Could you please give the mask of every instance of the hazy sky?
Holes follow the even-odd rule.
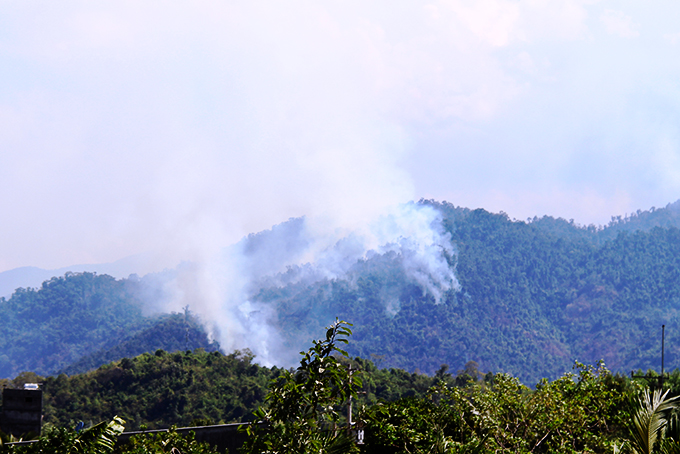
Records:
[[[573,219],[582,224],[604,224],[614,215],[666,205],[680,197],[680,3],[668,1],[394,1],[115,1],[109,2],[0,1],[0,271],[26,265],[54,268],[75,264],[113,261],[144,250],[161,251],[166,262],[191,257],[295,216],[308,215],[324,219],[328,228],[352,227],[389,205],[425,197],[505,213],[519,219],[546,214]]]

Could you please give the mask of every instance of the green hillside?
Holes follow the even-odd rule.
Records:
[[[236,352],[225,356],[218,352],[209,353],[204,351],[167,353],[159,349],[155,354],[145,354],[132,358],[126,358],[91,372],[70,377],[62,375],[45,379],[44,386],[46,390],[45,421],[60,425],[66,424],[69,420],[98,421],[117,415],[128,421],[128,429],[138,429],[142,423],[150,427],[187,426],[200,420],[213,423],[238,421],[250,415],[257,405],[262,402],[268,382],[275,372],[252,363],[252,356],[247,352]]]
[[[44,422],[53,426],[69,427],[79,420],[95,423],[118,415],[127,421],[126,430],[137,430],[144,424],[149,428],[240,422],[250,420],[255,409],[262,404],[271,380],[280,374],[284,369],[263,367],[253,363],[253,355],[248,351],[237,351],[228,355],[200,350],[169,353],[162,350],[116,361],[82,374],[43,377],[33,373],[24,373],[11,380],[0,380],[0,386],[20,387],[26,382],[40,382],[44,391]],[[377,369],[372,362],[358,358],[350,362],[354,368],[362,371],[364,390],[359,403],[375,403],[380,399],[390,401],[406,397],[423,397],[429,388],[442,378],[453,384],[457,379],[443,369],[436,378],[395,369]],[[477,378],[475,365],[471,364],[466,370],[461,371],[461,376]]]
[[[10,299],[0,298],[0,358],[0,377],[12,377],[23,371],[31,371],[41,374],[51,373],[74,362],[84,355],[100,349],[138,328],[143,321],[141,303],[135,296],[134,282],[124,280],[117,280],[109,276],[90,273],[68,273],[62,277],[57,277],[45,282],[40,289],[17,289]]]
[[[138,279],[116,280],[110,276],[91,273],[68,273],[64,276],[48,280],[38,289],[18,289],[8,301],[0,297],[0,351],[0,377],[11,378],[24,371],[45,375],[61,372],[71,374],[84,372],[116,360],[162,349],[168,351],[203,349],[210,351],[219,350],[219,345],[209,339],[200,322],[191,314],[168,314],[156,316],[143,316],[140,283]]]
[[[353,321],[355,329],[350,354],[364,358],[378,358],[378,365],[433,374],[445,363],[458,370],[471,360],[477,362],[482,371],[507,372],[532,385],[544,377],[555,379],[577,360],[591,364],[603,358],[611,370],[626,373],[633,369],[660,368],[659,336],[662,323],[667,327],[666,364],[670,370],[680,361],[680,223],[680,202],[619,218],[602,227],[578,225],[570,221],[545,217],[521,221],[480,209],[472,210],[434,201],[418,202],[441,212],[441,235],[450,239],[454,252],[446,257],[460,285],[436,301],[409,269],[408,250],[369,254],[336,279],[293,279],[298,268],[290,266],[281,278],[261,279],[250,300],[272,307],[276,325],[290,354],[285,363],[294,363],[296,354],[325,326],[338,317]],[[116,280],[108,276],[89,273],[68,274],[45,282],[39,289],[19,289],[7,300],[0,298],[0,377],[13,377],[24,370],[42,375],[83,372],[112,361],[162,349],[170,351],[200,348],[216,350],[197,319],[183,315],[143,316],[143,305],[162,305],[163,294],[154,287],[154,278]],[[299,233],[304,220],[296,219],[272,230],[272,234],[294,252],[294,244],[306,241]],[[260,234],[247,237],[250,242],[271,240]],[[162,283],[174,275],[169,272],[154,277]]]
[[[103,365],[128,357],[135,357],[144,353],[160,350],[171,352],[193,350],[200,348],[208,352],[218,351],[220,346],[217,342],[209,340],[203,327],[197,318],[190,314],[186,316],[182,314],[170,314],[161,316],[148,322],[149,326],[119,341],[115,346],[98,351],[85,356],[58,372],[70,375],[82,373],[95,369]]]
[[[108,364],[86,374],[42,378],[30,372],[11,380],[0,380],[0,385],[18,387],[27,382],[41,382],[44,392],[44,436],[34,445],[16,446],[0,445],[1,452],[169,452],[206,453],[206,448],[183,442],[171,434],[139,439],[127,446],[94,443],[88,431],[104,427],[97,425],[80,433],[70,430],[81,420],[87,429],[93,422],[115,420],[117,432],[134,429],[258,420],[268,424],[251,427],[242,452],[407,452],[424,453],[440,452],[595,453],[628,452],[631,445],[639,452],[649,452],[635,435],[632,415],[650,415],[649,393],[642,382],[611,374],[601,363],[594,367],[580,364],[554,381],[543,380],[532,390],[508,374],[481,374],[472,361],[454,377],[442,366],[433,377],[394,369],[378,369],[369,361],[358,358],[351,360],[341,348],[352,333],[347,323],[338,321],[327,329],[325,339],[317,340],[302,357],[298,368],[287,370],[261,367],[252,363],[252,354],[238,351],[226,356],[203,351],[167,353],[161,350]],[[654,418],[655,436],[666,445],[658,452],[676,452],[680,437],[674,429],[662,430],[664,423],[676,427],[678,403],[670,399]],[[353,419],[364,427],[364,444],[357,446],[345,438],[349,395],[354,403]],[[680,383],[680,370],[676,370],[667,378],[671,394],[676,396]],[[642,425],[636,426],[641,435],[649,434]]]
[[[178,425],[202,425],[217,422],[264,421],[266,425],[250,426],[242,452],[317,452],[396,453],[400,452],[555,453],[677,452],[680,442],[677,427],[680,407],[676,399],[680,384],[680,370],[676,369],[666,378],[669,395],[651,394],[643,381],[612,374],[601,363],[594,367],[580,364],[554,381],[543,380],[532,390],[508,374],[481,374],[472,361],[454,377],[442,366],[433,377],[394,369],[378,369],[369,361],[358,358],[351,360],[340,348],[351,334],[348,323],[337,321],[303,356],[297,369],[269,369],[253,364],[249,352],[235,352],[227,356],[203,351],[145,354],[108,364],[86,374],[43,378],[28,372],[12,380],[0,380],[0,385],[20,388],[25,382],[42,382],[45,419],[43,434],[35,444],[21,445],[3,444],[10,436],[0,433],[0,452],[17,453],[67,452],[118,453],[178,452],[201,454],[214,451],[193,441],[192,435],[183,440],[173,432],[138,436],[126,446],[112,442],[121,431]],[[352,420],[363,428],[363,443],[356,444],[346,434],[349,395],[354,405]],[[84,421],[84,431],[74,430],[77,421]]]
[[[545,218],[524,222],[509,219],[507,215],[455,207],[446,203],[421,201],[440,210],[457,253],[452,261],[461,289],[449,292],[439,304],[404,272],[402,255],[392,252],[356,263],[346,278],[321,281],[312,285],[296,284],[259,290],[258,300],[274,306],[290,343],[299,347],[336,316],[355,322],[355,334],[350,352],[361,357],[381,356],[384,366],[434,373],[442,362],[459,369],[471,359],[479,363],[481,369],[508,372],[531,384],[543,377],[556,378],[576,360],[592,364],[602,358],[612,370],[628,373],[631,369],[660,367],[660,324],[667,324],[666,364],[676,365],[680,351],[680,231],[677,227],[677,204],[612,222],[607,228],[583,227],[564,220]]]

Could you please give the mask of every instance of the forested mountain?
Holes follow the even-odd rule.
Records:
[[[9,300],[0,297],[0,377],[14,377],[20,372],[29,371],[44,375],[58,372],[75,373],[86,371],[115,360],[159,349],[170,351],[203,348],[209,351],[217,350],[220,346],[209,340],[199,321],[190,314],[170,314],[159,316],[143,316],[141,295],[146,294],[139,279],[116,280],[110,276],[91,273],[68,273],[62,277],[57,277],[45,282],[40,289],[18,289]]]
[[[58,372],[70,375],[83,373],[97,368],[102,365],[128,357],[135,357],[144,353],[162,350],[170,352],[183,351],[191,351],[198,348],[208,352],[219,351],[219,343],[209,340],[203,327],[195,316],[188,314],[169,314],[147,321],[148,326],[133,334],[122,339],[115,346],[103,349],[85,356]]]
[[[32,371],[42,374],[53,372],[75,361],[86,354],[99,349],[137,327],[142,320],[141,304],[134,296],[128,281],[118,281],[108,276],[98,276],[89,272],[56,277],[44,283],[40,289],[18,289],[9,300],[0,299],[0,330],[3,334],[0,338],[0,376],[6,377],[15,375],[22,371]]]
[[[611,369],[625,372],[639,368],[660,367],[660,324],[667,325],[666,363],[675,366],[680,353],[680,231],[676,225],[678,204],[620,219],[603,228],[577,226],[572,222],[544,217],[526,222],[509,219],[507,215],[455,207],[446,203],[420,201],[442,211],[445,227],[456,249],[453,265],[460,287],[447,293],[439,303],[404,273],[403,257],[395,253],[379,254],[357,263],[345,279],[324,280],[311,285],[298,284],[261,289],[258,300],[276,307],[282,330],[294,344],[305,337],[299,327],[317,330],[337,315],[356,324],[350,354],[366,357],[377,355],[383,358],[383,365],[433,373],[443,362],[458,368],[470,360],[478,361],[482,370],[507,371],[531,384],[543,377],[555,378],[577,360],[592,363],[603,358]]]
[[[570,221],[545,217],[521,221],[480,209],[472,210],[434,201],[422,201],[417,205],[431,207],[440,213],[442,236],[450,243],[444,254],[458,284],[438,296],[427,290],[417,271],[409,268],[409,252],[403,249],[369,253],[334,278],[291,279],[308,268],[289,266],[285,274],[259,279],[249,295],[251,301],[273,310],[272,324],[293,356],[337,316],[354,323],[354,334],[350,350],[351,355],[374,359],[382,367],[394,367],[433,374],[443,363],[457,369],[474,359],[482,371],[508,372],[533,385],[542,377],[555,378],[571,368],[574,359],[591,364],[602,358],[610,369],[626,373],[633,369],[660,367],[660,326],[666,324],[666,366],[671,369],[680,361],[680,202],[613,220],[606,227],[580,226]],[[169,351],[199,348],[217,350],[196,319],[182,315],[146,316],[142,310],[153,292],[147,284],[172,278],[172,274],[119,280],[90,273],[69,274],[45,282],[39,289],[19,289],[8,299],[0,299],[0,377],[12,377],[22,371],[33,371],[42,375],[81,372],[118,359],[163,349]],[[293,220],[272,230],[277,239],[300,242],[306,239],[291,234],[300,231],[301,220]],[[248,239],[253,243],[271,240],[257,234]]]

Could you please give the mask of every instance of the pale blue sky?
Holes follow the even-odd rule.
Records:
[[[680,198],[680,4],[673,2],[444,0],[429,2],[357,1],[230,2],[226,1],[0,2],[0,239],[0,271],[26,265],[55,268],[72,264],[110,262],[141,251],[159,251],[159,263],[170,264],[181,258],[193,258],[293,216],[321,216],[329,229],[357,226],[386,206],[424,197],[506,213],[518,219],[546,214],[574,219],[581,224],[606,223],[611,216],[666,204]]]

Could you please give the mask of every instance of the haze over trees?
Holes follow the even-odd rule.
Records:
[[[532,385],[544,377],[556,379],[577,360],[591,365],[603,358],[611,370],[626,373],[633,369],[659,368],[659,325],[666,324],[666,363],[671,369],[680,357],[680,325],[677,314],[680,301],[680,203],[612,220],[608,227],[580,226],[569,221],[547,217],[518,221],[504,215],[457,207],[444,202],[420,201],[441,213],[444,234],[449,235],[453,253],[445,257],[459,284],[441,294],[439,300],[416,279],[418,270],[406,269],[408,251],[373,252],[354,262],[342,276],[313,280],[289,278],[305,271],[304,267],[291,267],[282,275],[260,279],[249,297],[274,315],[266,329],[276,330],[292,357],[337,316],[354,322],[354,335],[348,352],[353,356],[375,360],[376,365],[435,374],[443,363],[458,371],[474,360],[481,371],[507,372]],[[159,276],[116,280],[106,275],[72,273],[46,281],[39,289],[19,289],[8,299],[0,299],[0,376],[10,378],[25,370],[44,375],[83,372],[120,359],[162,349],[170,352],[202,348],[212,352],[219,348],[192,314],[146,314],[151,285]],[[276,236],[295,230],[297,219],[276,229]],[[255,236],[252,241],[263,241],[263,235]]]
[[[625,372],[639,368],[660,367],[659,337],[661,324],[667,325],[666,364],[675,364],[680,347],[680,325],[677,318],[680,301],[680,203],[616,220],[604,228],[578,226],[572,222],[545,217],[523,222],[509,219],[507,215],[455,207],[446,203],[422,201],[439,209],[457,252],[451,259],[460,287],[446,293],[439,303],[403,271],[403,257],[395,253],[376,255],[356,263],[345,279],[320,281],[310,286],[303,283],[261,289],[258,299],[276,307],[282,332],[303,338],[300,327],[318,330],[334,316],[353,320],[356,328],[349,354],[368,358],[375,354],[382,358],[381,365],[434,373],[442,362],[459,368],[471,359],[479,363],[482,370],[506,371],[532,384],[544,377],[556,378],[576,360],[592,364],[603,358],[610,369]]]
[[[220,347],[209,339],[197,319],[189,313],[143,316],[141,281],[135,279],[117,280],[109,276],[90,273],[68,273],[64,276],[51,278],[38,289],[18,289],[8,301],[0,297],[0,329],[3,334],[0,338],[0,377],[11,378],[21,372],[28,371],[43,375],[65,372],[71,374],[89,370],[111,361],[159,349],[171,351],[202,348],[212,352]]]

